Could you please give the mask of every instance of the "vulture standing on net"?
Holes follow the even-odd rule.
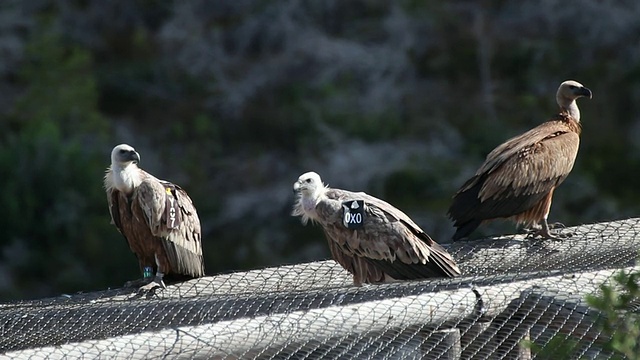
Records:
[[[570,173],[577,155],[581,130],[580,113],[575,100],[580,97],[592,97],[591,91],[576,81],[569,80],[562,83],[558,89],[556,99],[560,109],[560,113],[538,126],[507,141],[490,152],[476,174],[465,183],[454,196],[453,201],[448,213],[457,230],[453,237],[454,241],[466,237],[484,221],[500,218],[509,218],[518,223],[537,230],[536,234],[546,238],[558,238],[550,232],[547,220],[554,191]]]
[[[310,220],[321,225],[327,238],[332,256],[337,262],[353,275],[354,283],[358,285],[365,283],[377,283],[395,279],[400,280],[420,279],[434,277],[454,277],[460,275],[460,271],[451,255],[431,238],[403,212],[384,201],[362,192],[357,193],[328,187],[323,184],[319,175],[313,171],[300,176],[293,188],[298,196],[291,215],[300,216],[304,225]]]
[[[121,144],[113,149],[111,155],[111,165],[107,170],[104,181],[112,222],[124,236],[138,259],[143,278],[130,285],[143,285],[140,290],[149,291],[157,287],[164,287],[163,276],[169,274],[194,278],[204,276],[204,265],[202,251],[200,222],[192,201],[183,189],[167,181],[161,180],[142,170],[137,165],[141,158],[132,146]]]

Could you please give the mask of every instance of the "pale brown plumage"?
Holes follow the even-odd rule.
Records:
[[[122,144],[114,148],[111,155],[112,162],[106,173],[104,181],[112,222],[125,237],[131,249],[138,258],[141,272],[149,266],[155,274],[155,278],[142,279],[141,283],[149,283],[145,289],[149,290],[157,286],[164,286],[162,279],[164,275],[170,274],[194,278],[204,276],[204,265],[202,251],[200,222],[195,207],[186,192],[178,186],[164,180],[160,180],[138,168],[137,163],[140,159],[139,154],[130,145]]]
[[[448,213],[457,230],[452,240],[456,240],[466,237],[483,222],[498,218],[509,218],[520,224],[532,227],[540,227],[539,235],[549,238],[555,237],[550,233],[547,221],[554,190],[570,173],[577,155],[581,130],[580,113],[575,100],[580,97],[591,97],[591,91],[575,81],[562,82],[555,97],[560,107],[560,113],[541,125],[509,140],[496,148],[488,154],[485,161],[473,177],[468,180],[456,193]]]
[[[301,217],[304,224],[310,220],[322,226],[328,241],[332,258],[353,275],[355,284],[384,282],[392,279],[403,280],[436,277],[452,277],[460,275],[460,271],[454,260],[448,252],[433,240],[402,211],[381,200],[362,192],[356,193],[327,187],[322,182],[318,174],[311,172],[302,175],[294,185],[294,190],[298,195],[292,214]],[[364,200],[364,218],[363,227],[356,229],[348,229],[343,222],[343,202],[350,200]]]

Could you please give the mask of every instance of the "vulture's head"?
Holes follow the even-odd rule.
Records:
[[[585,87],[577,81],[571,80],[567,80],[562,83],[558,89],[556,98],[557,98],[559,104],[567,104],[572,102],[576,99],[580,97],[586,97],[591,99],[592,95],[591,90]]]
[[[308,172],[301,175],[298,179],[293,185],[293,191],[305,197],[315,197],[319,191],[323,190],[325,187],[320,177],[317,173],[313,172]]]
[[[135,150],[132,146],[125,144],[120,144],[113,148],[111,155],[111,159],[112,165],[118,165],[124,168],[132,163],[137,164],[140,160],[140,156]]]

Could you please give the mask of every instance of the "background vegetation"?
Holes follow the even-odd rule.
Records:
[[[249,0],[226,1],[82,0],[0,1],[0,239],[0,299],[5,300],[115,287],[138,276],[135,258],[110,222],[101,180],[113,146],[126,141],[141,153],[142,167],[158,176],[181,184],[192,196],[202,218],[207,273],[211,273],[325,258],[329,256],[320,229],[302,226],[289,213],[292,201],[291,185],[301,173],[314,169],[332,186],[367,191],[402,208],[439,241],[446,242],[454,231],[445,215],[452,193],[473,173],[491,149],[504,140],[543,121],[556,111],[554,92],[561,81],[572,78],[591,88],[595,98],[580,102],[584,127],[581,149],[573,172],[556,194],[550,219],[569,225],[635,216],[640,208],[636,181],[640,168],[640,45],[640,3],[635,1],[483,1],[479,2],[339,0],[279,1]],[[487,233],[515,230],[508,223],[483,229]]]
[[[556,335],[545,345],[541,347],[530,341],[525,341],[524,344],[532,349],[538,359],[588,359],[636,360],[640,359],[640,289],[640,272],[621,270],[608,281],[600,285],[600,292],[587,296],[586,302],[595,310],[590,316],[601,331],[599,339],[590,339],[561,335]],[[601,354],[588,356],[580,355],[593,346],[592,342],[599,343]]]

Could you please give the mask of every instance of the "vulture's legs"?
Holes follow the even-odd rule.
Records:
[[[535,223],[522,228],[522,232],[532,237],[536,237],[538,236],[544,239],[560,240],[563,238],[571,237],[574,234],[570,233],[560,233],[560,231],[556,231],[552,232],[552,230],[559,229],[563,229],[567,227],[564,224],[557,222],[548,225],[547,219],[544,217],[540,223]]]
[[[147,264],[140,263],[140,269],[143,274],[143,277],[135,280],[127,281],[124,285],[125,288],[139,288],[143,286],[147,285],[154,280],[153,275],[153,267]]]
[[[542,228],[541,225],[537,224],[532,224],[524,227],[519,230],[522,232],[522,233],[535,236]]]
[[[155,261],[157,266],[157,270],[154,278],[149,282],[145,285],[139,288],[138,293],[152,293],[153,289],[160,288],[165,289],[166,285],[164,284],[163,279],[164,273],[161,271],[162,267],[159,260],[157,255],[155,255]]]
[[[541,236],[543,239],[562,240],[562,238],[570,237],[572,235],[570,234],[562,234],[558,232],[559,233],[553,234],[551,233],[549,225],[546,218],[544,218],[541,223],[541,228],[535,232],[534,231],[534,236]],[[559,223],[555,223],[553,227],[558,227],[557,224]],[[561,224],[561,228],[565,226]]]
[[[162,272],[158,271],[157,270],[155,277],[149,282],[145,285],[139,288],[139,292],[149,292],[157,288],[161,288],[165,289],[166,285],[164,284],[163,279],[164,274]]]

